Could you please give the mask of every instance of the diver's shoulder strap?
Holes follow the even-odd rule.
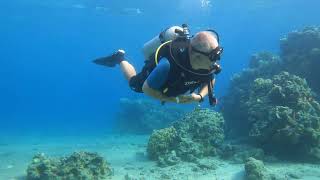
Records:
[[[163,47],[168,44],[172,42],[172,40],[168,40],[170,41],[167,41],[161,44],[157,49],[155,53],[155,57],[154,60],[156,65],[158,65],[159,56],[159,52],[161,49]]]

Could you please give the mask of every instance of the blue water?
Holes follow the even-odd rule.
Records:
[[[299,29],[309,25],[320,25],[319,12],[320,0],[214,0],[210,1],[190,0],[178,0],[174,1],[164,0],[151,1],[143,0],[116,0],[83,0],[79,1],[71,0],[12,0],[1,2],[0,13],[0,132],[16,134],[32,133],[41,134],[66,134],[101,133],[110,131],[114,122],[114,115],[119,109],[119,99],[123,97],[132,98],[145,98],[140,94],[135,94],[129,89],[118,68],[110,69],[94,65],[91,60],[97,57],[105,55],[119,48],[125,49],[132,64],[139,70],[143,64],[143,57],[140,49],[144,43],[168,26],[188,23],[193,33],[201,29],[214,28],[220,33],[221,43],[225,50],[222,60],[223,71],[217,79],[216,93],[219,98],[225,94],[231,76],[246,67],[251,54],[263,50],[279,52],[279,39],[294,29]]]

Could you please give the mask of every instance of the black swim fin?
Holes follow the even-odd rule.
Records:
[[[113,67],[117,65],[115,64],[120,64],[121,61],[124,60],[125,51],[123,50],[119,50],[117,51],[112,54],[108,56],[99,58],[92,61],[96,64],[101,65],[109,67]]]

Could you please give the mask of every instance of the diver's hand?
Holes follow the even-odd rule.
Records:
[[[192,93],[188,95],[181,95],[177,97],[179,99],[179,103],[187,103],[200,102],[201,98],[202,97],[198,94]]]

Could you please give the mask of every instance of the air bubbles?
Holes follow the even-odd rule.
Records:
[[[72,5],[73,8],[80,9],[85,9],[87,7],[85,5],[81,4],[76,4]]]
[[[201,8],[207,8],[212,6],[211,1],[209,0],[200,0],[201,4]]]

